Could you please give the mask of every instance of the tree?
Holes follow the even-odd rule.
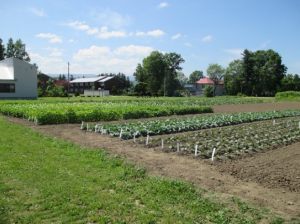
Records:
[[[139,87],[134,89],[141,92],[136,93],[140,95],[145,93],[154,96],[160,96],[164,95],[171,96],[175,95],[176,91],[181,88],[180,82],[178,78],[178,71],[181,71],[181,66],[179,65],[185,61],[179,54],[175,53],[162,53],[157,51],[153,51],[148,57],[144,58],[142,64],[138,64],[134,75],[137,81],[142,84],[138,86]]]
[[[12,38],[10,38],[7,44],[6,54],[6,58],[14,57],[19,59],[22,60],[29,62],[30,60],[30,58],[27,52],[26,51],[26,47],[23,43],[21,39],[18,39],[14,44],[14,42]]]
[[[203,72],[204,71],[196,70],[192,72],[189,76],[189,81],[187,81],[191,84],[195,84],[196,82],[197,81],[202,78],[204,77]]]
[[[224,81],[225,90],[228,95],[236,95],[243,92],[242,85],[243,81],[244,83],[243,74],[243,62],[240,60],[233,60],[225,70]]]
[[[286,68],[284,64],[282,64],[281,56],[276,52],[272,50],[263,51],[263,50],[252,52],[245,50],[243,54],[243,80],[244,78],[243,88],[246,94],[246,95],[261,96],[271,96],[275,95],[276,91],[280,89],[281,82],[286,72]]]
[[[9,38],[7,45],[6,52],[6,58],[14,57],[15,53],[15,51],[14,42],[12,38]]]
[[[1,38],[0,39],[0,60],[3,60],[5,57],[5,45],[4,47],[3,42]]]
[[[297,74],[293,75],[294,74],[289,74],[285,76],[284,77],[281,81],[281,87],[280,91],[299,91],[300,89],[300,79],[298,75]]]
[[[211,85],[207,85],[204,89],[204,95],[207,97],[213,97],[214,95],[214,89]]]
[[[164,83],[165,88],[164,91],[164,95],[170,96],[174,96],[176,91],[177,90],[182,88],[182,87],[178,78],[178,71],[182,71],[182,66],[181,68],[180,64],[185,62],[181,55],[173,52],[171,53],[167,53],[164,55],[166,66],[165,78]]]
[[[219,83],[223,78],[225,70],[221,65],[217,64],[210,64],[207,69],[207,74],[210,79],[214,82],[214,89],[213,93],[215,93],[212,95],[215,95],[216,85],[220,84]]]

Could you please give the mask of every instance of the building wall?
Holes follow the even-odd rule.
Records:
[[[14,58],[10,58],[0,62],[0,64],[8,67],[9,68],[13,67],[12,68],[14,78],[11,80],[3,79],[0,73],[0,83],[14,83],[15,85],[15,92],[13,93],[0,93],[0,98],[37,98],[37,71],[36,67],[24,61]]]
[[[203,96],[204,94],[204,88],[208,85],[214,86],[211,84],[196,84],[196,90],[195,94],[198,96]],[[216,96],[220,96],[224,95],[225,91],[224,89],[224,85],[217,85],[215,90],[215,94]]]

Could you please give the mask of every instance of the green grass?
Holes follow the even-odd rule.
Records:
[[[280,92],[276,93],[275,98],[278,101],[300,101],[300,91],[286,91],[284,92]]]
[[[175,180],[170,180],[148,176],[144,169],[134,167],[117,158],[107,155],[104,151],[100,150],[82,148],[73,144],[52,138],[46,137],[25,127],[7,122],[1,115],[0,118],[0,223],[113,223],[256,223],[266,218],[265,213],[260,210],[250,209],[245,203],[242,210],[229,208],[220,203],[203,196],[203,192],[190,184]],[[237,207],[241,205],[240,201],[234,201]]]

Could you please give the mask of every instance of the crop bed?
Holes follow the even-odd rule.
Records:
[[[37,124],[49,124],[72,123],[79,123],[83,121],[89,122],[96,121],[108,121],[124,119],[128,119],[143,118],[176,115],[190,114],[209,113],[213,112],[212,108],[198,105],[192,105],[188,106],[186,105],[166,103],[162,104],[143,102],[130,103],[124,102],[113,103],[109,102],[79,103],[68,103],[36,103],[35,104],[29,103],[11,103],[1,104],[0,109],[0,113],[10,116],[27,119],[36,123]]]
[[[156,135],[169,134],[190,131],[194,131],[211,128],[238,124],[257,121],[296,116],[300,116],[300,110],[287,110],[285,111],[257,112],[249,112],[229,114],[218,114],[206,116],[200,115],[191,117],[177,118],[161,120],[144,121],[132,122],[120,124],[95,124],[97,125],[82,124],[81,129],[86,130],[98,132],[102,134],[108,134],[115,137],[120,137],[125,140],[149,135],[151,136]]]
[[[230,126],[219,128],[215,128],[169,136],[149,138],[146,147],[157,148],[169,152],[176,151],[182,154],[192,154],[205,159],[211,158],[214,147],[215,149],[215,157],[219,159],[231,158],[231,159],[246,153],[247,154],[274,149],[300,141],[300,116],[295,117],[279,119],[275,121],[263,121],[234,126]],[[135,141],[141,144],[145,144],[147,138],[140,138]],[[194,153],[197,146],[197,154]]]

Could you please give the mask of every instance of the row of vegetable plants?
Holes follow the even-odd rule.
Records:
[[[87,102],[100,103],[115,103],[117,104],[126,102],[130,104],[165,105],[172,105],[176,104],[189,106],[194,105],[208,106],[226,104],[242,104],[253,103],[274,102],[274,98],[243,97],[231,96],[222,96],[210,98],[204,97],[143,97],[121,96],[111,96],[109,97],[73,97],[69,98],[49,97],[43,97],[36,100],[6,100],[0,101],[0,105],[5,104],[28,104],[51,103],[83,103]]]
[[[20,104],[4,104],[0,106],[0,113],[5,115],[27,119],[38,124],[48,124],[71,123],[79,123],[83,121],[89,122],[100,121],[108,121],[124,119],[130,119],[154,117],[176,115],[206,113],[212,113],[213,111],[211,107],[199,106],[196,105],[188,106],[178,104],[172,105],[166,105],[162,106],[158,104],[156,105],[148,105],[144,103],[129,103],[124,103],[53,103]]]
[[[135,142],[145,145],[148,147],[160,149],[167,152],[176,152],[183,154],[191,154],[204,159],[212,158],[213,151],[215,148],[214,157],[220,159],[235,158],[245,154],[249,154],[274,149],[300,141],[300,117],[293,117],[291,118],[285,118],[274,121],[263,121],[235,126],[229,126],[225,127],[208,129],[194,132],[183,133],[164,137],[159,136],[135,139]]]
[[[254,112],[249,112],[226,114],[218,114],[203,116],[205,115],[198,115],[190,117],[172,118],[160,120],[135,121],[123,123],[119,123],[111,124],[111,123],[91,125],[92,124],[82,124],[81,129],[86,130],[98,132],[104,134],[108,134],[112,136],[119,137],[125,140],[128,139],[137,138],[141,136],[148,136],[167,134],[198,130],[225,126],[257,121],[265,120],[288,117],[296,116],[300,116],[300,110],[286,110],[282,111]]]

